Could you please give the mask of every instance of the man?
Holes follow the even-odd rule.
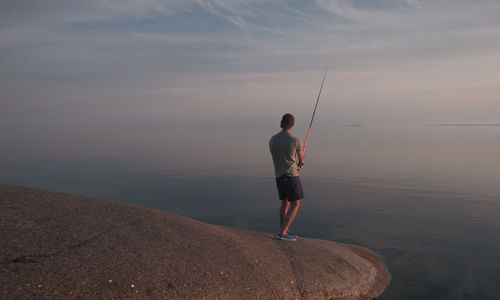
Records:
[[[300,139],[290,133],[294,125],[294,116],[288,113],[282,116],[281,125],[282,131],[273,136],[270,140],[269,145],[275,170],[276,181],[279,197],[281,201],[280,214],[280,231],[276,237],[281,240],[292,241],[296,241],[297,235],[288,230],[295,217],[299,208],[301,199],[303,199],[304,195],[299,176],[299,172],[304,163],[304,153]]]

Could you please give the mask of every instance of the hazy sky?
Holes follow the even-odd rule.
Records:
[[[401,122],[428,123],[457,122],[500,123],[500,0],[318,0],[314,1],[246,0],[51,0],[39,1],[15,0],[0,3],[0,136],[9,154],[20,150],[26,140],[34,141],[30,147],[53,141],[92,141],[92,137],[125,136],[138,128],[157,133],[164,126],[175,128],[232,124],[277,124],[282,113],[292,111],[304,125],[310,115],[325,66],[330,66],[318,117],[339,123]]]

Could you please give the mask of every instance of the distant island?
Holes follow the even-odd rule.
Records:
[[[455,124],[451,123],[453,124],[427,124],[424,126],[455,126],[472,127],[478,126],[487,127],[496,126],[500,126],[500,124],[483,124],[477,123],[479,124],[473,123]]]

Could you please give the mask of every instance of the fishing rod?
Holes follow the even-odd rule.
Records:
[[[303,150],[305,153],[305,150],[309,135],[310,135],[311,128],[314,118],[317,108],[320,98],[323,86],[326,76],[326,74],[328,69],[328,65],[325,70],[322,82],[320,88],[319,92],[315,106],[312,116],[309,126],[304,144]]]

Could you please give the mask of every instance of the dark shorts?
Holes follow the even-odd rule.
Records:
[[[299,200],[304,198],[304,194],[301,182],[299,177],[292,177],[284,175],[276,178],[276,182],[279,196],[279,199],[282,200],[288,199],[288,201],[294,201]]]

